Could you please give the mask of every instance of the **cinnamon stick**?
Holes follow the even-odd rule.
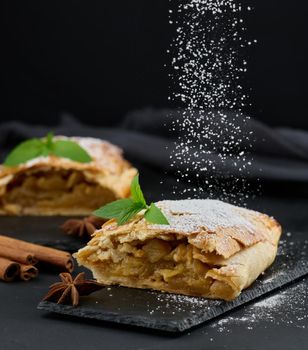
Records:
[[[29,252],[19,250],[14,248],[6,247],[2,247],[0,244],[0,257],[3,257],[16,262],[27,265],[35,265],[38,261],[33,254],[27,253]]]
[[[5,258],[0,257],[0,279],[5,280],[3,281],[9,282],[13,281],[20,271],[20,265],[17,263]]]
[[[27,242],[9,237],[0,235],[0,250],[8,248],[10,249],[14,249],[18,251],[25,252],[32,254],[36,257],[38,261],[48,264],[53,265],[61,269],[69,272],[73,272],[74,265],[72,257],[70,253],[56,249],[47,247],[32,243]]]
[[[20,264],[20,279],[24,281],[28,281],[29,280],[37,277],[38,275],[38,269],[34,266],[30,265]]]

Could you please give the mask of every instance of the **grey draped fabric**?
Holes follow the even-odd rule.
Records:
[[[60,123],[52,128],[41,125],[29,125],[16,121],[0,124],[0,155],[2,159],[5,155],[14,145],[23,140],[32,137],[40,137],[52,130],[56,134],[71,136],[91,136],[105,139],[122,147],[127,158],[138,163],[158,168],[164,171],[170,171],[170,154],[178,137],[178,132],[170,132],[171,123],[176,118],[182,118],[181,111],[148,108],[143,110],[132,112],[127,115],[123,122],[115,127],[101,127],[84,125],[70,115],[62,115]],[[252,131],[251,140],[243,140],[237,152],[248,148],[253,160],[249,172],[246,176],[252,179],[259,178],[272,181],[308,182],[308,132],[286,128],[271,128],[253,119],[249,119],[240,126],[243,133]],[[215,140],[216,149],[208,156],[221,167],[218,176],[243,176],[238,171],[238,167],[233,166],[235,155],[230,154],[223,164],[219,163],[219,142],[223,142],[224,138]],[[176,168],[180,169],[187,165],[178,164]],[[192,174],[196,171],[193,166],[189,169]],[[205,176],[209,176],[212,169],[209,169]],[[214,114],[212,118],[217,118],[218,122],[219,116]],[[233,118],[232,113],[229,118]],[[248,144],[252,144],[251,148]]]

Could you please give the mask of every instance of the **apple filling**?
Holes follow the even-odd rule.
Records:
[[[209,276],[208,272],[218,266],[210,265],[204,262],[204,254],[201,254],[200,250],[190,244],[184,239],[169,241],[155,238],[145,241],[135,241],[127,243],[112,242],[112,246],[106,247],[88,246],[86,250],[80,253],[79,257],[85,266],[90,266],[95,278],[97,278],[99,282],[107,284],[118,284],[129,287],[147,288],[190,295],[209,297],[213,294],[220,296],[226,300],[234,294],[234,290],[225,282],[216,280]]]
[[[80,172],[75,170],[49,170],[47,171],[33,171],[30,173],[21,173],[7,186],[6,191],[1,199],[2,205],[9,212],[13,214],[35,214],[39,208],[41,213],[46,215],[51,214],[65,215],[68,214],[80,215],[87,214],[100,206],[112,201],[116,199],[113,193],[108,189],[86,179],[84,175]]]

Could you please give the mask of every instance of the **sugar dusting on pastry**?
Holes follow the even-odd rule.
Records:
[[[201,226],[213,231],[219,227],[245,227],[248,231],[253,229],[253,225],[249,219],[242,215],[243,211],[248,213],[252,211],[243,208],[239,208],[233,205],[217,200],[207,200],[194,199],[190,200],[166,200],[155,203],[162,211],[167,218],[170,224],[170,229],[175,231],[184,232],[198,232]],[[152,225],[156,227],[167,227],[164,225]],[[259,214],[254,211],[255,216]]]
[[[114,145],[107,141],[95,138],[89,137],[70,137],[71,140],[76,142],[90,154],[92,158],[97,159],[101,158],[102,157],[102,153],[106,153],[106,152],[114,154],[122,154],[122,150],[117,146]]]
[[[249,47],[254,44],[257,40],[248,38],[244,18],[252,8],[234,0],[190,0],[183,2],[174,1],[169,12],[169,22],[174,30],[174,37],[170,46],[171,65],[173,69],[171,76],[171,94],[169,98],[177,105],[181,106],[181,116],[175,118],[171,129],[177,136],[171,156],[171,167],[178,179],[190,182],[191,186],[182,190],[183,194],[187,194],[192,198],[197,198],[204,193],[208,196],[238,203],[244,202],[249,195],[249,185],[246,178],[250,168],[252,159],[249,151],[251,147],[253,135],[247,124],[248,117],[243,113],[248,102],[248,91],[244,87],[245,74],[248,66],[247,57]],[[228,178],[228,183],[221,183],[218,178]],[[173,194],[177,194],[181,191],[175,185]]]
[[[73,141],[77,143],[88,152],[92,159],[92,163],[85,163],[85,167],[90,164],[94,164],[99,167],[106,169],[108,169],[112,172],[116,172],[118,168],[119,163],[122,159],[122,150],[118,147],[112,144],[107,141],[95,138],[87,137],[72,137],[60,136],[58,135],[53,138],[58,139],[65,139]],[[30,167],[34,166],[38,164],[45,163],[49,164],[50,158],[49,156],[45,157],[41,156],[25,162],[22,166],[26,167]],[[73,161],[65,158],[61,158],[61,161],[70,163]]]
[[[110,162],[111,157],[112,158],[116,159],[122,156],[122,150],[118,147],[114,145],[107,141],[94,138],[86,137],[72,137],[71,139],[76,142],[87,151],[95,162],[102,167],[110,167],[112,162]]]

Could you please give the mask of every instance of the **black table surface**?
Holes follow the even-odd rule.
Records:
[[[164,349],[236,349],[306,349],[308,345],[308,317],[301,317],[299,322],[299,311],[296,305],[291,305],[293,299],[279,306],[280,310],[274,310],[268,315],[269,319],[262,317],[255,313],[254,303],[239,308],[227,316],[227,320],[217,319],[201,326],[187,333],[175,335],[154,331],[94,321],[89,321],[47,313],[36,309],[38,303],[46,292],[50,284],[57,280],[56,274],[50,273],[41,273],[38,279],[27,283],[19,282],[8,284],[0,283],[0,350],[27,349],[85,349],[89,350],[94,349]],[[272,197],[265,195],[250,200],[249,207],[263,211],[276,217],[282,224],[285,229],[284,234],[291,232],[292,236],[296,241],[296,232],[307,232],[308,240],[308,202],[307,198],[292,195],[287,196]],[[159,176],[155,172],[147,171],[143,177],[143,187],[148,198],[157,199],[170,183],[165,182],[163,191],[159,182]],[[298,288],[304,290],[308,289],[308,277],[274,293],[294,293],[295,298]],[[308,297],[301,299],[301,314],[308,314]],[[253,316],[254,326],[250,327],[249,319]],[[230,322],[233,320],[241,320],[241,322]],[[26,226],[20,229],[26,232]]]

